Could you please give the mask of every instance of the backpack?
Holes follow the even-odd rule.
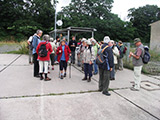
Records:
[[[142,60],[144,64],[148,64],[149,60],[150,62],[151,55],[150,55],[148,46],[145,46],[144,49],[144,54],[142,58]]]
[[[128,47],[124,46],[123,54],[126,54],[127,48]]]
[[[41,57],[46,57],[48,52],[46,48],[46,46],[47,42],[46,44],[42,44],[39,49],[38,55]]]
[[[103,52],[104,52],[105,49],[109,47],[110,46],[107,46],[102,49],[102,48],[99,49],[97,55],[96,60],[96,64],[101,65],[105,62],[105,57],[106,57]]]

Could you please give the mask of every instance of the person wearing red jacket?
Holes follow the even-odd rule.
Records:
[[[48,81],[52,79],[47,76],[48,72],[48,66],[50,59],[50,55],[52,51],[53,51],[50,43],[46,41],[50,40],[48,39],[50,38],[49,35],[48,36],[47,34],[43,36],[43,40],[38,44],[36,51],[38,55],[38,59],[37,59],[39,62],[39,69],[40,67],[39,71],[40,75],[40,80],[44,80],[43,79],[46,81]],[[46,46],[47,54],[47,55],[43,57],[41,56],[40,55],[39,49],[40,50],[41,49],[41,45],[45,45]],[[43,71],[45,75],[45,80],[43,77]]]
[[[61,73],[60,78],[63,79],[63,77],[66,77],[67,63],[69,59],[69,56],[71,56],[70,52],[71,54],[71,52],[70,48],[65,44],[65,40],[63,40],[62,39],[61,44],[57,49],[57,52],[56,52],[58,56],[58,59],[57,59],[59,63]],[[64,76],[63,73],[63,68],[64,70]]]

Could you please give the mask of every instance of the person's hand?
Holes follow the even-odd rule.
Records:
[[[61,50],[59,50],[59,53],[61,53]]]
[[[110,68],[110,72],[111,71],[114,69]]]
[[[92,61],[90,61],[89,63],[91,66],[92,62]]]
[[[84,60],[82,60],[82,64],[84,64]]]
[[[70,57],[72,54],[69,54]]]

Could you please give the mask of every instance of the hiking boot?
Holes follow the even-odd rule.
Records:
[[[112,95],[108,92],[103,92],[101,93],[107,96],[109,96]]]
[[[140,90],[133,87],[131,88],[130,89],[130,90],[134,91],[138,91]]]
[[[42,77],[44,76],[40,77],[40,81],[41,80],[45,79]]]
[[[89,77],[89,80],[88,78],[87,82],[91,82],[91,77]]]
[[[115,80],[115,78],[111,78],[110,80]]]
[[[50,81],[52,79],[48,77],[47,78],[46,77],[44,81]]]
[[[64,77],[66,77],[66,73],[64,73]]]
[[[61,74],[60,79],[63,79],[63,75],[62,76]]]
[[[104,91],[102,89],[98,89],[99,93],[100,92]]]
[[[81,80],[84,81],[88,79],[85,77]]]

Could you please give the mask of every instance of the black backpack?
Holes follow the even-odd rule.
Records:
[[[150,62],[151,55],[150,55],[148,46],[145,46],[144,49],[144,54],[142,58],[144,64],[148,64],[149,60]]]
[[[39,49],[38,55],[41,57],[46,57],[48,52],[46,48],[46,46],[47,42],[46,44],[42,44]]]

